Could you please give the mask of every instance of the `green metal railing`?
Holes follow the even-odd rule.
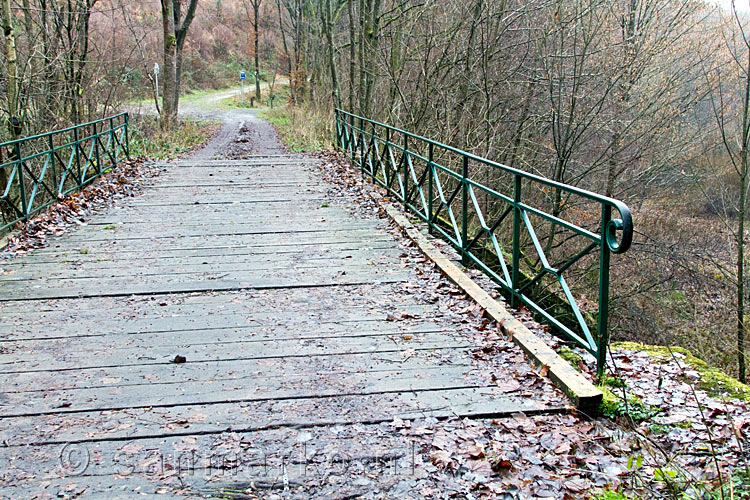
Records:
[[[598,373],[603,373],[609,339],[608,326],[610,256],[626,252],[632,243],[633,225],[630,210],[622,202],[497,163],[440,143],[336,108],[335,112],[337,145],[346,152],[352,161],[428,225],[431,233],[440,235],[460,251],[465,264],[480,268],[503,288],[514,307],[521,303],[548,322],[557,332],[596,356]],[[573,275],[581,292],[577,301],[564,274]],[[586,298],[598,288],[598,301]],[[546,235],[540,237],[535,227],[545,227]]]
[[[64,196],[83,187],[116,165],[122,156],[129,156],[129,143],[128,132],[129,118],[127,112],[114,116],[56,131],[7,142],[0,144],[0,232],[27,219]]]

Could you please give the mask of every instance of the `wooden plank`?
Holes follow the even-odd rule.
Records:
[[[139,297],[130,297],[124,300],[112,298],[89,298],[84,301],[76,298],[39,301],[34,303],[14,302],[2,305],[1,312],[11,314],[19,314],[32,313],[27,317],[33,320],[41,313],[54,312],[82,314],[107,312],[105,320],[110,318],[131,319],[140,314],[145,318],[167,316],[192,311],[194,307],[212,308],[215,313],[237,311],[257,312],[262,315],[277,309],[280,319],[299,312],[323,314],[328,314],[332,319],[336,319],[339,308],[348,316],[347,310],[361,308],[376,313],[390,310],[401,304],[388,305],[368,303],[362,299],[369,294],[377,294],[384,297],[393,292],[392,284],[363,284],[325,289],[326,294],[319,294],[311,301],[310,290],[302,288],[286,288],[262,290],[245,290],[209,293],[148,295]],[[412,305],[414,301],[404,301],[405,308]],[[202,309],[197,309],[195,314],[201,314]]]
[[[374,284],[395,283],[403,281],[407,276],[405,272],[387,270],[381,271],[374,270],[366,273],[348,274],[343,271],[309,277],[299,273],[282,276],[271,276],[243,275],[235,276],[231,279],[213,279],[209,277],[202,279],[161,280],[128,282],[96,279],[92,280],[81,280],[85,283],[66,283],[64,287],[6,286],[0,286],[0,302],[9,302],[25,300],[44,300],[68,298],[109,297],[181,293],[236,291],[253,289],[258,290],[289,288],[314,288]]]
[[[373,304],[362,307],[343,302],[339,308],[322,299],[319,307],[311,308],[310,304],[296,304],[288,300],[275,300],[269,295],[267,301],[285,308],[281,313],[275,312],[273,306],[262,304],[258,298],[221,294],[216,301],[200,302],[183,302],[179,296],[160,297],[156,302],[153,297],[144,297],[141,301],[130,299],[126,302],[113,299],[86,299],[82,302],[68,299],[60,308],[29,314],[27,309],[13,314],[9,310],[0,317],[0,341],[7,350],[13,348],[7,344],[19,340],[27,340],[57,338],[74,338],[78,336],[108,336],[157,334],[162,332],[241,329],[252,328],[300,328],[310,324],[316,324],[319,331],[337,328],[347,328],[357,331],[376,328],[388,330],[395,327],[388,319],[389,314],[408,315],[413,321],[399,321],[399,326],[426,321],[418,319],[424,314],[432,321],[441,319],[443,315],[434,313],[428,305],[399,303],[397,307],[384,305],[373,311]],[[60,330],[47,328],[51,324],[59,326]],[[108,311],[104,318],[101,310]]]
[[[272,335],[244,338],[228,338],[221,342],[185,343],[160,343],[156,346],[147,336],[132,336],[115,349],[97,343],[95,347],[87,349],[76,348],[74,339],[67,341],[66,345],[72,344],[70,349],[66,348],[63,356],[59,350],[42,348],[43,344],[37,344],[36,348],[26,347],[23,351],[0,354],[0,365],[6,374],[32,371],[79,370],[86,368],[168,364],[178,355],[185,356],[192,364],[220,360],[315,356],[327,353],[379,352],[414,349],[439,349],[449,345],[468,344],[461,336],[433,331],[411,332],[406,336],[400,333],[340,336],[336,335],[324,336],[316,334],[309,336],[290,336],[283,338]]]
[[[84,280],[144,278],[190,276],[253,274],[263,276],[275,271],[282,273],[289,272],[292,266],[296,272],[303,273],[310,270],[324,271],[329,269],[340,271],[344,266],[351,272],[365,272],[375,266],[396,266],[400,262],[394,257],[387,258],[372,254],[357,257],[351,256],[342,256],[338,258],[300,259],[291,259],[287,262],[247,260],[216,264],[208,263],[173,265],[160,265],[149,267],[138,267],[138,261],[122,261],[119,266],[101,267],[94,265],[85,267],[70,265],[52,272],[45,266],[40,269],[35,266],[18,271],[7,272],[0,279],[0,287],[3,283],[23,285],[55,284],[66,280],[75,282]]]
[[[40,393],[46,398],[47,391],[73,391],[84,389],[114,390],[120,387],[159,384],[174,384],[189,381],[240,380],[244,378],[249,385],[257,384],[256,378],[271,377],[282,378],[288,375],[304,373],[305,369],[325,367],[326,372],[334,373],[371,372],[397,369],[414,371],[450,361],[451,366],[467,366],[471,364],[474,349],[462,349],[450,350],[438,348],[415,350],[397,350],[390,352],[340,353],[321,353],[308,358],[303,356],[273,357],[258,356],[235,359],[207,359],[203,361],[192,359],[182,365],[172,363],[152,364],[145,363],[132,365],[99,367],[88,367],[70,370],[43,370],[0,374],[0,394],[23,393]],[[316,374],[313,369],[309,371],[312,375]]]
[[[171,384],[152,384],[114,387],[108,390],[92,389],[49,391],[44,394],[34,393],[3,393],[0,418],[101,411],[109,411],[142,408],[161,408],[177,406],[231,402],[245,402],[315,398],[345,395],[359,395],[485,387],[487,383],[473,382],[468,378],[471,368],[458,366],[443,366],[416,370],[394,369],[386,371],[360,372],[337,374],[335,379],[320,373],[291,374],[283,378],[258,376],[225,380],[192,380]]]
[[[249,433],[271,428],[285,427],[301,429],[319,426],[326,426],[389,422],[395,418],[408,419],[431,417],[441,418],[470,416],[501,417],[521,411],[528,414],[541,413],[555,413],[567,410],[565,405],[554,406],[544,405],[533,399],[504,394],[497,387],[473,387],[475,388],[445,389],[369,394],[324,396],[317,398],[184,405],[161,408],[145,408],[67,413],[62,420],[59,414],[42,415],[35,417],[4,417],[0,429],[0,441],[11,447],[106,441],[134,441],[169,436],[219,434],[224,432]],[[51,429],[54,433],[40,434],[37,429]]]
[[[333,238],[327,237],[321,241],[312,241],[298,242],[291,246],[288,242],[252,244],[254,243],[189,245],[184,246],[176,245],[169,246],[168,242],[161,245],[159,249],[141,250],[136,246],[114,249],[107,247],[92,248],[84,244],[77,245],[73,248],[62,249],[62,245],[45,251],[41,249],[16,260],[10,261],[0,261],[0,266],[10,268],[16,265],[39,262],[54,263],[65,263],[90,260],[97,261],[117,260],[121,256],[129,254],[137,254],[143,259],[162,259],[196,256],[252,255],[285,254],[296,254],[315,251],[338,250],[350,250],[360,248],[373,250],[393,248],[392,239],[388,236],[362,238],[359,242],[344,235],[338,235]]]

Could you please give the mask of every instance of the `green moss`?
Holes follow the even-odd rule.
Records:
[[[625,381],[621,378],[617,377],[612,377],[607,375],[603,375],[600,380],[600,384],[604,386],[616,388],[624,388],[626,385]]]
[[[84,255],[89,253],[89,249],[85,248],[84,249],[80,249],[79,252],[80,254],[84,254]]]
[[[621,492],[617,491],[607,490],[590,497],[588,497],[592,500],[640,500],[640,497],[631,497]]]
[[[710,366],[704,361],[694,355],[687,349],[680,347],[672,347],[648,345],[631,342],[620,342],[611,344],[612,350],[630,350],[644,352],[656,360],[667,363],[673,359],[669,351],[682,354],[684,358],[678,360],[683,364],[688,366],[699,373],[700,377],[698,384],[699,388],[714,396],[722,396],[726,394],[731,398],[750,402],[750,387],[742,383],[718,369]]]
[[[571,349],[565,346],[563,346],[560,350],[559,354],[561,358],[562,358],[579,371],[579,365],[583,360],[581,356],[580,356]]]
[[[621,400],[616,396],[606,387],[603,387],[599,387],[603,394],[603,398],[600,404],[600,413],[605,416],[612,418],[618,414],[618,410]]]
[[[604,385],[596,386],[603,392],[603,398],[599,408],[601,415],[612,419],[627,415],[635,421],[644,421],[651,418],[661,411],[660,408],[644,404],[642,400],[636,396],[632,395],[627,396],[627,402]]]
[[[117,229],[117,227],[116,225],[108,224],[103,227],[104,230],[113,230]]]

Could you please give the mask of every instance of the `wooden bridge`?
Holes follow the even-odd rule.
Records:
[[[319,493],[335,491],[339,497],[370,491],[390,477],[411,479],[428,460],[403,421],[457,417],[499,418],[520,412],[544,414],[565,411],[570,402],[547,378],[538,375],[519,348],[489,332],[476,307],[395,230],[390,219],[368,214],[324,179],[320,160],[300,154],[257,154],[242,160],[198,159],[171,162],[141,196],[124,201],[70,233],[50,240],[48,247],[0,264],[0,498],[141,498],[152,494],[227,495],[245,499],[269,487],[288,491],[305,486]],[[347,470],[348,482],[326,483],[334,464],[367,463],[367,467]]]

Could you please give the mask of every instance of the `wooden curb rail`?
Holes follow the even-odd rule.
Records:
[[[497,322],[503,332],[511,337],[531,359],[534,363],[548,369],[547,374],[554,383],[563,390],[573,402],[578,410],[584,413],[593,414],[597,412],[603,396],[602,392],[598,389],[520,321],[513,316],[505,307],[493,298],[454,263],[450,260],[416,227],[398,210],[389,203],[383,201],[380,194],[372,192],[371,196],[385,209],[388,214],[420,248],[426,256],[436,264],[448,278],[485,310],[486,314]]]

